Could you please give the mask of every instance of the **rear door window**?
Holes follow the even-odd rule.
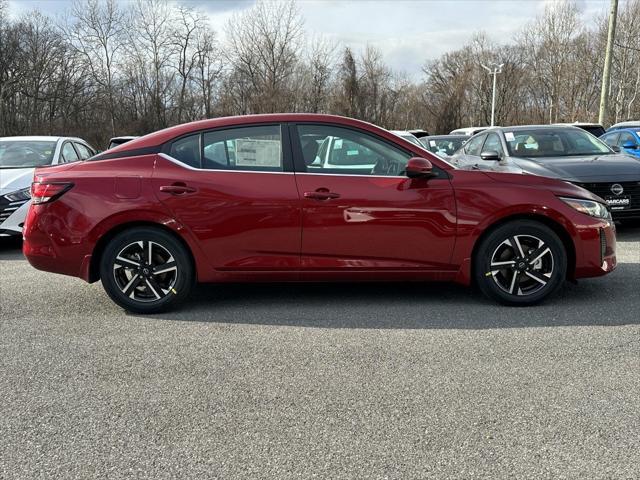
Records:
[[[74,145],[78,153],[81,160],[85,160],[93,156],[94,154],[89,148],[82,144],[75,141]]]
[[[73,146],[71,142],[65,142],[62,148],[61,155],[62,161],[65,163],[74,162],[79,160],[79,157]]]
[[[203,168],[208,169],[239,170],[250,171],[283,171],[283,158],[281,132],[280,125],[267,125],[251,127],[241,127],[205,132],[203,136]]]

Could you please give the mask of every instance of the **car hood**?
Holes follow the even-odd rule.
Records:
[[[523,157],[512,157],[512,161],[525,172],[539,175],[552,177],[574,182],[584,182],[631,181],[640,180],[640,161],[624,154],[608,154],[574,157],[548,157],[543,159]]]
[[[32,181],[35,168],[0,168],[0,195],[1,195],[29,187]]]
[[[505,183],[510,183],[526,187],[537,187],[544,188],[552,192],[556,195],[562,196],[588,199],[604,203],[601,198],[589,191],[581,187],[570,182],[544,176],[530,175],[518,173],[482,171],[483,174],[495,181]]]

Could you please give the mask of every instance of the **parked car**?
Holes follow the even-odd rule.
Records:
[[[34,169],[38,167],[73,162],[86,159],[96,154],[94,148],[82,139],[69,137],[33,136],[0,137],[0,236],[17,236],[21,235],[23,223],[29,206],[30,192]]]
[[[452,155],[456,151],[462,147],[469,138],[467,135],[440,135],[438,136],[432,136],[422,137],[420,140],[426,149],[444,158]]]
[[[114,147],[130,141],[136,138],[139,138],[136,136],[121,136],[117,137],[114,137],[109,140],[109,143],[107,149],[109,149],[114,148]]]
[[[619,151],[629,154],[638,158],[640,158],[640,127],[635,128],[621,129],[612,131],[601,136],[600,139],[603,141],[613,149]]]
[[[615,230],[608,210],[600,198],[573,184],[543,177],[501,174],[461,169],[379,127],[353,119],[315,114],[275,114],[220,118],[176,126],[133,140],[84,162],[37,170],[32,189],[33,202],[25,225],[23,253],[37,269],[80,277],[89,282],[100,280],[109,296],[119,305],[134,312],[149,313],[171,308],[187,297],[195,282],[432,280],[476,283],[486,295],[506,304],[529,305],[547,298],[567,279],[605,275],[616,267]],[[329,162],[316,163],[317,149],[330,146]]]
[[[492,127],[465,127],[467,128],[463,128],[455,129],[448,134],[453,135],[461,135],[472,136],[485,130]]]
[[[404,139],[422,148],[423,148],[423,145],[419,139],[411,133],[407,131],[392,130],[391,132]]]
[[[412,129],[407,131],[416,137],[416,138],[420,139],[423,137],[431,135],[429,133],[429,132],[423,129]]]
[[[597,123],[579,122],[572,123],[557,123],[554,125],[558,125],[567,126],[565,125],[574,126],[580,128],[588,132],[597,137],[599,137],[605,133],[605,130],[603,126]]]
[[[620,122],[613,125],[607,129],[607,133],[615,130],[632,128],[635,129],[640,128],[640,120],[635,120],[637,121],[630,121]]]
[[[471,138],[464,147],[453,156],[452,162],[459,167],[496,171],[533,174],[561,179],[583,187],[604,199],[611,209],[614,219],[640,218],[640,163],[627,155],[615,152],[603,142],[579,128],[568,126],[543,125],[494,128]]]

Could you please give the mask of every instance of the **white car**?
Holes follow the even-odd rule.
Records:
[[[422,148],[424,148],[423,144],[420,141],[415,135],[407,131],[393,130],[390,132]]]
[[[472,136],[485,130],[492,127],[485,126],[483,127],[469,127],[456,129],[450,132],[449,135],[463,135]]]
[[[109,144],[107,148],[108,149],[110,149],[122,144],[126,143],[134,139],[138,138],[138,136],[121,136],[117,137],[114,137],[109,140]]]
[[[95,149],[82,139],[70,137],[38,136],[0,137],[0,236],[16,236],[21,234],[23,225],[30,202],[30,190],[35,168],[45,166],[84,160],[96,154]]]

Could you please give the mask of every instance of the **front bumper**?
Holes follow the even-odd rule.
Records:
[[[0,196],[0,236],[17,236],[21,235],[26,217],[29,208],[30,202],[29,200],[23,200],[15,202],[10,202]]]
[[[594,219],[577,227],[576,250],[576,259],[575,278],[584,278],[601,276],[611,272],[617,267],[616,248],[616,231],[615,224],[610,220],[602,220]]]

